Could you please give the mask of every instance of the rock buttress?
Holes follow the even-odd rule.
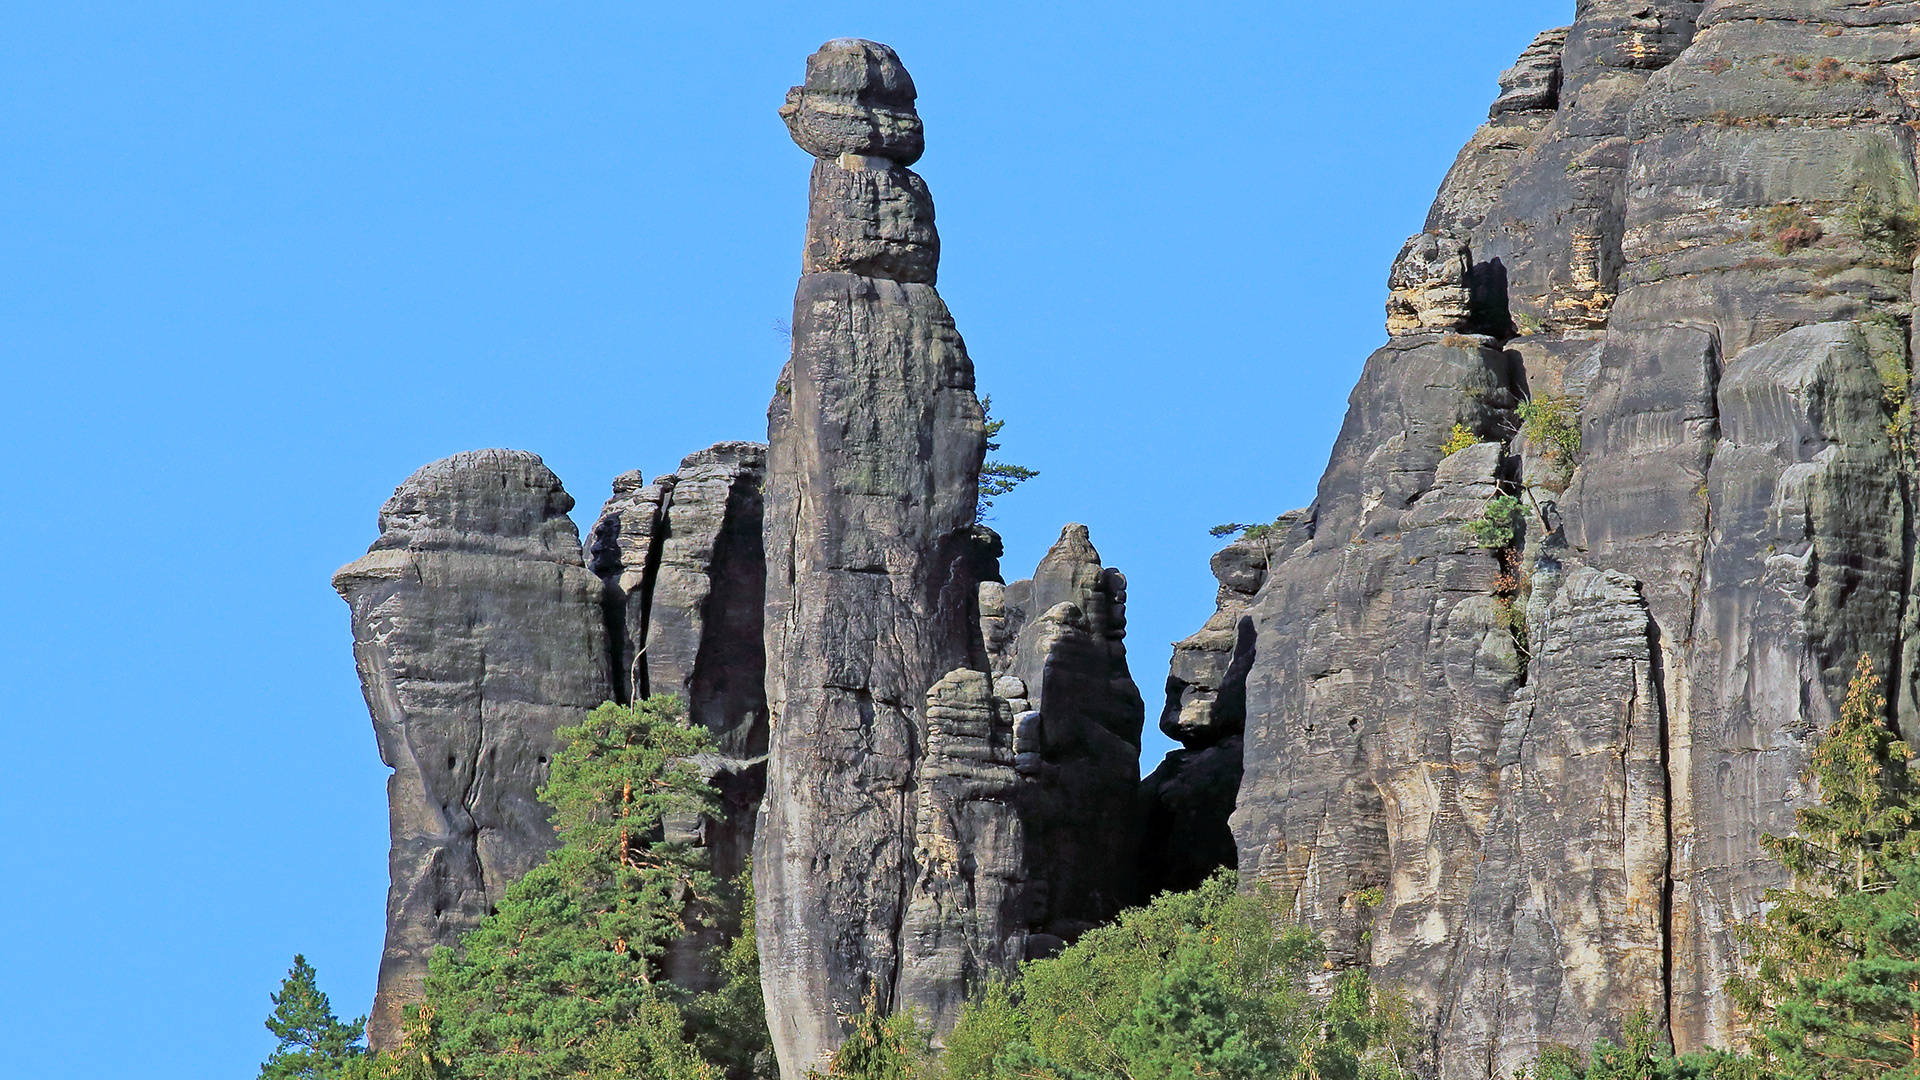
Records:
[[[821,1065],[870,991],[887,1012],[912,1007],[944,1020],[966,988],[1018,959],[1024,930],[996,883],[1018,875],[1006,846],[1020,842],[1014,810],[994,794],[1007,777],[993,754],[1002,717],[978,685],[987,664],[976,626],[976,583],[995,574],[973,524],[986,429],[965,347],[933,284],[931,202],[907,165],[922,148],[912,81],[890,48],[869,42],[838,39],[814,54],[782,113],[797,143],[815,156],[805,264],[795,297],[792,356],[770,407],[766,527],[766,687],[771,719],[767,788],[754,859],[763,984],[776,1051],[788,1080]]]
[[[1137,800],[1139,748],[1145,706],[1125,661],[1126,579],[1117,569],[1105,567],[1084,526],[1070,523],[1038,565],[1031,580],[981,583],[981,632],[991,657],[995,691],[1013,709],[1015,750],[1029,874],[1026,916],[1031,955],[1044,954],[1143,899],[1135,862],[1139,831]]]
[[[395,1044],[404,1004],[418,1000],[431,951],[458,939],[487,915],[508,884],[543,859],[555,842],[546,807],[537,800],[559,727],[576,723],[610,695],[599,582],[584,568],[577,530],[566,514],[574,502],[539,457],[522,451],[491,450],[464,453],[424,467],[399,487],[380,513],[381,535],[367,555],[336,573],[333,583],[351,608],[355,656],[383,761],[394,770],[388,784],[392,841],[386,941],[368,1039],[376,1049]]]
[[[1593,0],[1565,33],[1544,34],[1506,79],[1492,118],[1463,153],[1392,280],[1395,341],[1368,363],[1314,507],[1289,519],[1251,606],[1254,660],[1247,676],[1245,774],[1233,823],[1243,874],[1293,890],[1303,914],[1334,935],[1334,956],[1401,983],[1433,1029],[1443,1078],[1502,1077],[1549,1042],[1587,1044],[1644,1007],[1684,1050],[1738,1037],[1724,988],[1739,963],[1730,934],[1781,878],[1758,838],[1790,829],[1808,753],[1862,651],[1894,675],[1892,716],[1910,733],[1916,722],[1909,395],[1913,257],[1920,219],[1914,172],[1914,5],[1771,2],[1625,4]],[[1446,323],[1485,334],[1486,367],[1504,387],[1565,408],[1577,436],[1556,442],[1543,428],[1459,417],[1484,443],[1438,463],[1438,427],[1489,388],[1426,359]],[[1522,502],[1513,540],[1490,553],[1461,536],[1496,491]]]

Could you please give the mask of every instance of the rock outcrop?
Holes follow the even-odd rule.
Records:
[[[1142,899],[1134,858],[1139,838],[1136,795],[1144,704],[1128,670],[1125,652],[1126,578],[1116,569],[1105,567],[1084,525],[1070,524],[1037,566],[1032,578],[1009,583],[985,582],[980,585],[981,634],[990,655],[995,690],[1014,712],[1015,759],[1022,781],[1019,791],[1030,881],[1024,910],[1031,954],[1044,954]]]
[[[367,555],[337,572],[333,583],[352,609],[354,651],[382,759],[394,772],[388,783],[392,839],[386,940],[368,1038],[378,1048],[396,1042],[403,1005],[417,998],[433,948],[451,944],[488,914],[508,884],[533,866],[553,847],[553,830],[535,792],[545,780],[556,728],[577,722],[610,694],[599,582],[584,566],[577,529],[566,515],[575,503],[537,455],[518,451],[490,450],[459,454],[421,469],[398,488],[379,513],[381,534]]]
[[[1592,0],[1567,30],[1542,34],[1506,77],[1488,123],[1465,148],[1390,281],[1389,345],[1368,362],[1313,507],[1283,517],[1266,537],[1266,574],[1241,616],[1223,587],[1220,616],[1177,650],[1166,721],[1176,738],[1217,728],[1236,656],[1246,655],[1244,774],[1231,824],[1242,874],[1292,891],[1342,963],[1362,964],[1406,989],[1435,1039],[1432,1067],[1449,1080],[1503,1076],[1550,1041],[1585,1045],[1643,1007],[1685,1048],[1732,1042],[1739,1028],[1724,988],[1740,962],[1730,934],[1781,878],[1758,841],[1791,828],[1810,743],[1831,719],[1851,663],[1865,652],[1892,678],[1893,720],[1916,728],[1910,389],[1913,262],[1920,226],[1912,124],[1920,119],[1913,54],[1915,5],[1742,0],[1626,4]],[[1453,423],[1484,441],[1442,459]],[[1531,420],[1508,411],[1531,395]]]
[[[869,993],[883,1010],[913,1007],[945,1020],[966,990],[1021,956],[1024,928],[1004,885],[1019,874],[1006,847],[1021,835],[1002,760],[1011,718],[982,691],[986,660],[977,625],[976,583],[995,576],[992,553],[975,530],[978,475],[985,449],[985,425],[964,343],[933,285],[933,220],[923,183],[906,168],[922,148],[912,80],[887,46],[843,38],[821,47],[782,111],[796,142],[816,157],[805,264],[795,297],[792,355],[769,411],[769,477],[766,495],[766,681],[771,723],[767,792],[756,838],[754,865],[763,984],[776,1051],[788,1080],[822,1064]]]
[[[686,703],[689,719],[712,734],[717,752],[701,760],[702,772],[721,796],[724,814],[720,819],[668,823],[676,837],[706,847],[714,873],[728,879],[745,870],[764,788],[768,734],[763,633],[766,567],[762,536],[766,446],[748,442],[723,442],[685,457],[677,471],[645,484],[637,471],[620,476],[589,537],[590,566],[603,582],[610,662],[621,677],[614,691],[622,699],[672,692]],[[698,925],[668,952],[665,972],[675,983],[694,990],[710,989],[711,973],[702,962],[704,951],[722,941],[719,927]]]
[[[1215,870],[1238,866],[1238,854],[1229,825],[1242,779],[1246,699],[1245,680],[1254,658],[1255,627],[1245,613],[1265,581],[1272,540],[1287,536],[1297,524],[1297,516],[1255,528],[1211,557],[1211,566],[1218,583],[1215,612],[1201,630],[1176,644],[1159,723],[1161,732],[1182,746],[1168,755],[1142,785],[1141,875],[1144,895],[1193,889]]]

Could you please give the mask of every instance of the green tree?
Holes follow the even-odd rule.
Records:
[[[1515,1071],[1516,1080],[1768,1080],[1772,1076],[1753,1058],[1718,1050],[1697,1051],[1683,1056],[1674,1055],[1666,1038],[1644,1009],[1624,1022],[1621,1042],[1602,1038],[1585,1055],[1567,1046],[1550,1046],[1534,1062]]]
[[[343,1076],[350,1063],[366,1054],[362,1044],[366,1021],[365,1016],[344,1024],[334,1014],[327,995],[317,988],[315,969],[300,955],[296,955],[279,993],[270,995],[275,1008],[264,1024],[280,1043],[260,1068],[260,1080],[329,1080]]]
[[[1737,998],[1759,1024],[1755,1050],[1781,1073],[1794,1077],[1871,1077],[1920,1071],[1920,863],[1916,863],[1920,788],[1907,768],[1908,749],[1884,723],[1885,702],[1869,656],[1861,656],[1838,717],[1812,755],[1809,772],[1820,792],[1821,803],[1796,812],[1796,836],[1764,836],[1763,843],[1792,875],[1792,887],[1768,892],[1771,910],[1743,936],[1753,950],[1754,972],[1734,985]]]
[[[1113,1039],[1131,1080],[1178,1080],[1196,1075],[1231,1080],[1246,1080],[1285,1075],[1297,1065],[1294,1046],[1260,1039],[1253,1033],[1258,1027],[1241,1014],[1246,1001],[1230,990],[1214,957],[1199,943],[1184,944],[1164,973],[1146,978],[1132,1014],[1115,1029]]]
[[[459,952],[442,948],[432,958],[425,991],[440,1020],[435,1045],[452,1059],[458,1077],[533,1080],[566,1076],[643,1076],[658,1080],[707,1080],[720,1074],[689,1047],[679,992],[661,981],[657,963],[669,941],[686,930],[688,913],[718,907],[718,890],[699,847],[662,838],[664,821],[718,813],[718,800],[692,759],[712,748],[705,732],[687,724],[677,698],[656,696],[630,706],[602,704],[580,726],[566,729],[540,797],[552,807],[561,845],[549,858],[506,889],[498,911],[465,937]]]
[[[761,987],[751,870],[745,870],[734,880],[732,896],[740,908],[730,921],[731,939],[714,955],[714,968],[722,983],[714,990],[699,995],[685,1008],[689,1025],[702,1058],[723,1068],[730,1080],[750,1080],[777,1076]]]
[[[920,1080],[940,1075],[936,1054],[931,1045],[931,1034],[911,1011],[888,1015],[879,1006],[877,990],[869,986],[861,1013],[849,1018],[852,1029],[832,1055],[824,1072],[808,1070],[809,1080]]]
[[[1357,1077],[1401,1078],[1396,1046],[1405,1033],[1392,1007],[1356,972],[1341,979],[1336,997],[1346,1012],[1322,1007],[1308,990],[1308,976],[1321,970],[1325,952],[1316,935],[1292,918],[1283,901],[1266,891],[1241,893],[1231,872],[1221,872],[1192,892],[1163,894],[1145,906],[1125,911],[1114,924],[1089,931],[1057,957],[1024,965],[1018,979],[969,1003],[947,1043],[946,1068],[953,1080],[1140,1080],[1146,1077],[1308,1076],[1339,1080]]]
[[[1521,502],[1513,495],[1501,494],[1494,497],[1487,503],[1480,518],[1467,522],[1465,528],[1476,544],[1489,550],[1498,551],[1512,546],[1518,537],[1523,518]]]
[[[380,1053],[366,1055],[356,1060],[343,1074],[342,1080],[456,1080],[449,1059],[436,1048],[438,1024],[433,1006],[429,1003],[408,1009],[403,1028],[401,1044]]]
[[[994,499],[1010,492],[1021,483],[1039,476],[1039,471],[1021,466],[989,459],[983,462],[978,480],[979,512],[983,513],[993,505]],[[1000,443],[995,441],[1005,422],[991,417],[991,396],[981,399],[987,439],[986,450],[990,453],[1000,448]]]

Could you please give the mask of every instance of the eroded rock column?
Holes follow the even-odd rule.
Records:
[[[507,885],[542,860],[555,843],[547,807],[538,801],[559,727],[576,723],[610,695],[599,581],[583,565],[578,532],[566,514],[575,503],[537,455],[520,451],[486,450],[461,454],[423,467],[398,488],[379,513],[381,534],[367,555],[337,572],[332,582],[351,607],[355,656],[383,761],[394,770],[388,784],[392,837],[386,942],[368,1037],[376,1049],[396,1042],[403,1005],[419,999],[428,960],[435,946],[452,945],[489,913]]]
[[[823,1062],[870,991],[884,1010],[918,1005],[936,1015],[951,1007],[956,981],[998,970],[1019,947],[1018,921],[979,905],[996,890],[963,878],[1019,835],[1003,825],[1011,811],[958,805],[993,797],[1007,778],[993,748],[1011,736],[978,679],[951,672],[986,670],[975,619],[977,582],[991,575],[990,558],[975,536],[977,481],[986,435],[965,346],[933,285],[937,256],[930,199],[911,165],[923,147],[913,84],[891,49],[871,42],[838,39],[809,58],[806,78],[781,111],[796,142],[815,157],[804,271],[795,296],[792,357],[771,405],[767,496],[767,693],[772,722],[766,799],[754,850],[763,984],[775,1046],[788,1080]],[[931,981],[907,970],[909,957],[938,955],[950,974]],[[924,791],[945,775],[971,790]],[[968,761],[985,771],[977,781],[966,779]]]

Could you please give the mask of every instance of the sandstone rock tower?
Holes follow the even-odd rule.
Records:
[[[537,455],[514,450],[466,452],[422,468],[402,484],[380,512],[381,535],[367,555],[337,572],[333,583],[351,607],[355,654],[382,758],[394,772],[388,783],[392,839],[386,940],[369,1037],[376,1047],[393,1044],[406,1002],[417,1000],[431,951],[458,939],[487,915],[507,885],[538,863],[554,844],[547,808],[537,800],[557,728],[575,723],[610,695],[599,582],[584,566],[577,529],[566,515],[575,502]]]
[[[772,720],[767,797],[756,842],[755,873],[763,983],[782,1074],[793,1080],[825,1058],[869,992],[888,1010],[917,1006],[939,1018],[952,1011],[964,987],[926,962],[994,971],[1020,955],[1021,929],[1011,890],[1019,871],[1018,819],[1005,797],[1012,787],[1011,716],[992,700],[977,624],[976,583],[994,575],[991,552],[975,531],[977,479],[985,448],[984,422],[964,344],[933,285],[938,258],[931,203],[922,180],[907,168],[923,150],[913,83],[891,49],[868,41],[836,40],[815,52],[781,112],[796,142],[814,156],[805,258],[794,306],[792,355],[770,408],[767,513],[767,693]]]
[[[1920,119],[1914,4],[1581,1],[1572,27],[1542,34],[1504,77],[1489,120],[1460,154],[1419,237],[1410,240],[1389,277],[1388,344],[1367,362],[1314,504],[1229,550],[1218,616],[1176,656],[1166,716],[1179,733],[1225,722],[1244,692],[1244,777],[1231,823],[1242,873],[1294,892],[1303,914],[1333,936],[1335,956],[1406,987],[1434,1034],[1435,1068],[1449,1080],[1503,1076],[1546,1043],[1587,1044],[1640,1007],[1670,1028],[1680,1049],[1730,1042],[1737,1028],[1723,987],[1739,962],[1729,931],[1779,878],[1758,837],[1790,830],[1810,742],[1831,719],[1850,664],[1866,651],[1893,680],[1898,723],[1915,732],[1911,384],[1912,267],[1920,228],[1913,127]],[[1501,494],[1521,502],[1512,539],[1488,544],[1467,530]],[[1512,413],[1528,396],[1572,418],[1558,438]],[[1445,457],[1455,424],[1483,441]]]

